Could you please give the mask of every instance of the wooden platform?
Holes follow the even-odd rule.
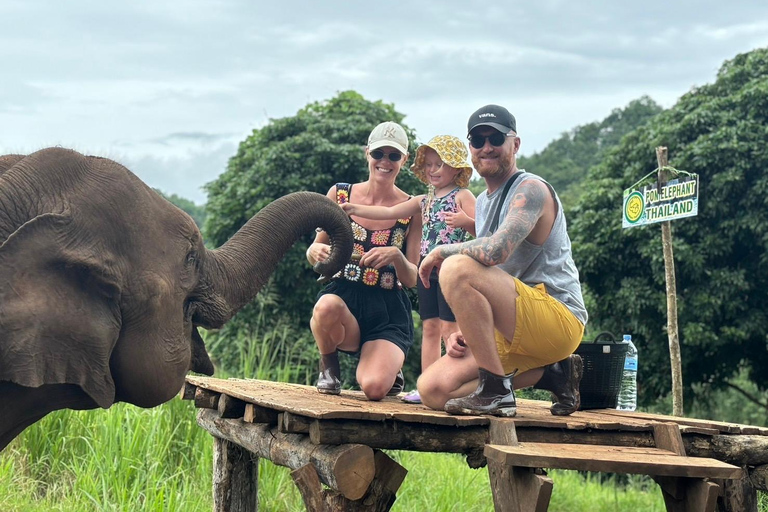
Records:
[[[699,478],[736,478],[743,473],[741,467],[768,465],[768,428],[721,422],[610,410],[579,411],[568,417],[555,417],[549,411],[550,402],[518,399],[518,416],[507,419],[492,419],[486,416],[454,416],[419,405],[403,403],[398,397],[389,397],[379,402],[368,401],[361,392],[343,391],[338,397],[319,394],[314,387],[257,380],[223,379],[189,376],[183,395],[202,409],[197,422],[217,438],[296,470],[297,485],[302,488],[308,508],[317,507],[333,510],[330,497],[319,498],[319,484],[306,484],[315,481],[346,486],[346,496],[336,498],[349,500],[340,510],[361,498],[360,492],[378,492],[379,498],[393,500],[406,471],[378,450],[388,449],[464,453],[471,467],[486,465],[485,445],[536,444],[536,453],[546,453],[548,445],[593,445],[596,453],[604,454],[586,467],[580,462],[573,468],[597,471],[618,471],[607,462],[612,458],[637,457],[641,450],[671,450],[665,460],[678,468],[671,473],[655,472],[660,476],[684,473],[708,465],[723,472],[701,470],[690,474]],[[360,474],[370,475],[370,482],[348,481],[334,462],[342,451],[348,460],[360,461]],[[654,475],[641,465],[633,466],[628,459],[623,468],[636,468],[637,472]],[[501,443],[493,433],[499,424],[506,432]],[[325,452],[326,460],[310,461],[311,455]],[[742,478],[740,485],[755,494],[747,478]],[[300,455],[292,458],[280,450],[295,451]],[[504,450],[497,447],[490,451],[498,456]],[[716,460],[710,462],[694,461],[696,457]],[[510,458],[503,464],[520,465]],[[538,465],[530,463],[537,467],[570,467]],[[270,446],[264,445],[263,439],[269,439]]]

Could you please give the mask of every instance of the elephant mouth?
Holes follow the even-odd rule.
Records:
[[[192,354],[190,366],[191,371],[210,376],[214,374],[214,366],[205,348],[204,342],[198,331],[197,327],[192,327]]]

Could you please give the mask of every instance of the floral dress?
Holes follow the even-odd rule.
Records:
[[[401,289],[401,284],[397,278],[394,266],[388,266],[378,269],[359,265],[360,258],[369,250],[376,247],[393,246],[404,252],[406,235],[411,218],[398,219],[392,227],[386,229],[372,230],[367,229],[350,219],[354,238],[353,252],[350,260],[343,270],[334,275],[333,279],[342,279],[373,287],[379,287],[386,290]],[[352,185],[347,183],[336,183],[336,201],[340,204],[348,202],[351,192]]]
[[[422,234],[420,250],[420,255],[422,259],[436,246],[465,242],[468,238],[468,232],[462,228],[453,228],[447,225],[445,218],[445,213],[458,211],[456,196],[461,189],[457,187],[443,197],[432,197],[430,202],[430,195],[425,196],[421,201],[422,221]]]

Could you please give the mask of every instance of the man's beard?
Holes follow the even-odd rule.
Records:
[[[512,168],[514,160],[514,153],[508,153],[500,156],[497,161],[497,165],[490,166],[488,163],[483,163],[480,157],[472,156],[472,162],[475,169],[481,177],[486,178],[498,176],[502,175],[510,169]]]

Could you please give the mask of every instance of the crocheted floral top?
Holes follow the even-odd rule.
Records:
[[[443,197],[433,197],[431,205],[428,204],[429,194],[421,200],[422,222],[422,235],[420,249],[421,258],[425,257],[435,246],[465,242],[468,238],[468,232],[462,228],[453,228],[447,225],[445,218],[445,212],[458,212],[456,196],[461,188],[457,187]]]
[[[359,265],[360,259],[365,252],[375,247],[392,246],[396,247],[404,253],[406,245],[405,241],[407,229],[412,218],[398,219],[391,228],[378,230],[370,230],[361,226],[354,221],[350,219],[353,232],[354,242],[353,252],[350,260],[343,270],[334,275],[334,279],[342,278],[352,282],[360,283],[367,286],[378,287],[389,290],[402,288],[397,278],[394,266],[388,266],[377,269]],[[340,204],[348,202],[351,194],[352,185],[347,183],[336,183],[336,201]]]

